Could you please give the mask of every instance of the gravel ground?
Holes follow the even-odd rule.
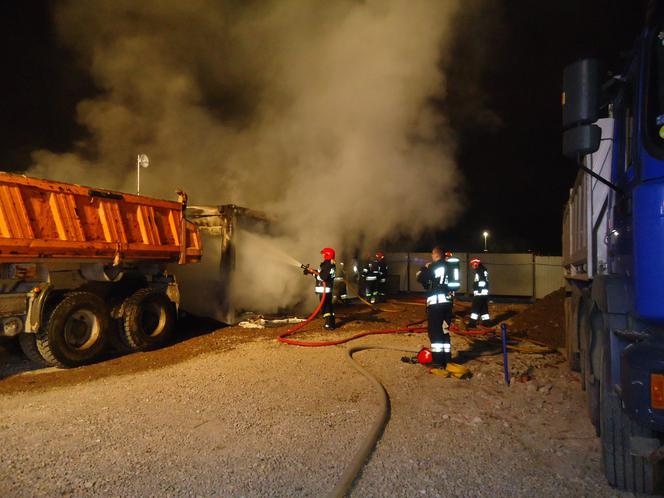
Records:
[[[281,329],[247,330],[228,328],[197,336],[190,333],[187,340],[159,351],[131,355],[68,371],[48,369],[31,371],[17,359],[0,370],[0,439],[0,496],[322,496],[333,487],[378,411],[377,396],[345,359],[345,347],[303,348],[282,345],[273,341]],[[357,496],[620,496],[605,484],[599,465],[599,443],[587,418],[577,376],[566,371],[560,355],[511,354],[512,373],[526,382],[503,385],[500,356],[479,356],[464,363],[474,372],[470,380],[447,379],[432,375],[422,366],[401,363],[399,351],[372,350],[356,353],[357,360],[383,382],[391,397],[392,415],[382,438],[351,494]],[[368,313],[351,308],[337,337],[351,331],[408,323],[422,314],[421,308],[410,306],[402,313]],[[416,349],[427,344],[426,335],[372,336],[352,343]],[[480,351],[482,345],[454,336],[454,350]],[[323,337],[316,321],[303,338]]]

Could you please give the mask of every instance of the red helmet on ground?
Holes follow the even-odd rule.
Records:
[[[476,268],[480,265],[481,262],[479,258],[475,257],[471,259],[470,262],[471,267]]]
[[[327,247],[321,250],[321,254],[323,255],[324,260],[331,260],[335,259],[335,253],[334,249]]]
[[[427,365],[431,363],[432,361],[432,354],[430,350],[426,348],[422,348],[417,355],[417,362],[423,365]]]
[[[377,251],[375,255],[376,259],[381,260],[383,260],[385,256],[383,252],[381,251]]]

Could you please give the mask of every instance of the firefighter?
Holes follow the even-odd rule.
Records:
[[[388,267],[385,261],[385,254],[381,251],[377,251],[375,255],[377,265],[378,269],[378,284],[377,282],[378,301],[382,302],[386,302],[387,285]]]
[[[387,279],[387,266],[384,260],[384,253],[381,251],[377,251],[374,258],[368,261],[362,270],[362,276],[365,283],[365,295],[367,300],[372,304],[384,300],[385,294],[385,290]]]
[[[417,274],[417,280],[427,291],[427,307],[428,333],[431,344],[432,360],[432,366],[444,368],[451,359],[451,346],[449,330],[452,319],[452,291],[449,287],[449,270],[444,258],[443,250],[437,246],[432,251],[432,261],[425,266],[421,267]]]
[[[469,323],[467,327],[472,328],[476,327],[479,318],[481,326],[490,326],[490,316],[488,310],[489,290],[488,271],[479,258],[475,257],[470,260],[470,264],[474,271],[473,292],[473,298]]]
[[[335,252],[332,248],[326,247],[320,251],[324,258],[317,271],[309,268],[305,267],[304,274],[314,274],[316,279],[315,290],[316,294],[323,300],[322,310],[324,321],[324,328],[332,330],[335,329],[335,317],[333,303],[333,293],[332,295],[334,280],[336,275]]]

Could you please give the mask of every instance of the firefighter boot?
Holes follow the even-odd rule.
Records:
[[[324,328],[330,330],[334,330],[335,328],[335,320],[334,315],[328,313],[325,317],[325,323]]]
[[[446,365],[447,365],[446,356],[444,352],[432,352],[432,362],[428,365],[430,368],[445,369]]]

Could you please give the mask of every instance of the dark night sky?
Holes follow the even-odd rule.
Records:
[[[614,0],[562,0],[554,2],[533,2],[529,0],[495,0],[488,12],[461,12],[455,22],[459,33],[453,42],[453,59],[445,67],[448,74],[448,99],[443,103],[458,138],[458,162],[465,178],[466,212],[454,230],[434,235],[421,243],[424,247],[435,239],[454,249],[473,250],[481,247],[484,227],[491,231],[490,248],[494,250],[529,250],[551,254],[560,253],[560,228],[563,206],[576,173],[575,165],[561,157],[560,86],[562,67],[580,57],[593,55],[615,63],[620,51],[629,49],[643,21],[644,1]],[[70,54],[57,44],[51,20],[50,2],[43,0],[19,1],[4,0],[0,5],[3,27],[0,33],[4,70],[0,83],[3,97],[0,125],[0,170],[19,170],[29,165],[29,152],[39,147],[64,152],[83,132],[74,122],[75,102],[94,93],[95,89],[84,69],[77,66]]]

